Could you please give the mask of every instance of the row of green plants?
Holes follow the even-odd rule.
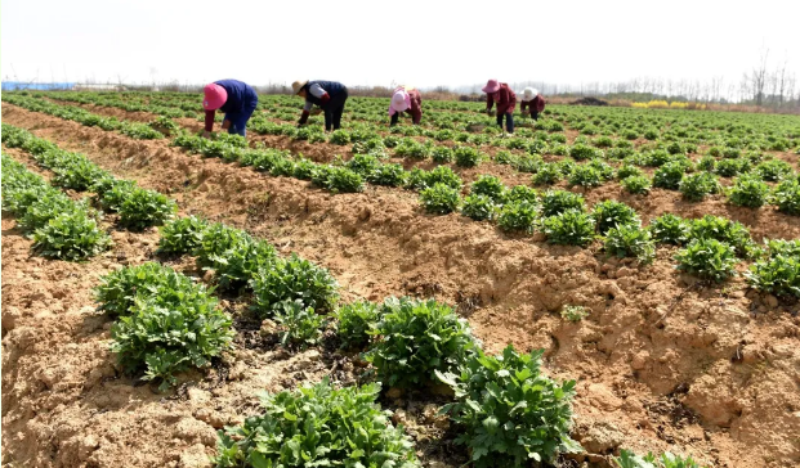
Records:
[[[29,171],[26,166],[3,154],[2,159],[2,210],[16,217],[18,228],[34,239],[33,252],[46,257],[74,261],[82,260],[96,255],[108,249],[112,243],[110,236],[101,227],[99,222],[100,214],[92,210],[85,201],[74,201],[62,191],[50,185],[40,176]]]

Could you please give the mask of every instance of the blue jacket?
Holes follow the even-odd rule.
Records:
[[[245,113],[246,110],[252,111],[256,107],[258,100],[256,91],[249,85],[241,81],[230,79],[217,81],[214,83],[221,86],[226,90],[228,96],[226,102],[219,110],[227,115],[233,115]]]

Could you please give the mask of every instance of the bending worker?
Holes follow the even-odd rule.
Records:
[[[246,125],[258,105],[258,97],[256,92],[250,85],[237,80],[229,79],[214,82],[205,86],[203,105],[205,112],[205,129],[204,136],[208,137],[212,130],[215,118],[215,112],[219,110],[225,114],[222,124],[222,129],[227,129],[228,133],[246,136]]]
[[[348,94],[347,88],[343,84],[333,81],[295,81],[292,85],[293,92],[306,100],[299,125],[305,125],[311,110],[314,105],[319,106],[324,112],[326,131],[339,129],[341,125],[341,120]]]
[[[506,125],[506,129],[508,133],[513,133],[514,129],[513,113],[516,105],[516,95],[510,88],[507,83],[500,83],[495,79],[490,79],[482,90],[487,96],[487,113],[491,114],[494,103],[497,102],[497,123],[502,129],[503,125],[503,118],[505,115]]]
[[[530,87],[526,87],[523,92],[521,107],[522,114],[526,115],[526,107],[531,107],[529,112],[533,120],[538,120],[538,116],[545,108],[545,101],[543,97],[536,89]]]
[[[404,112],[408,112],[411,116],[414,125],[420,125],[422,114],[421,105],[422,99],[419,91],[412,87],[401,86],[395,89],[388,112],[391,119],[391,126],[398,124],[399,115]]]

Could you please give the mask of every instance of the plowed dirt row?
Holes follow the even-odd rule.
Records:
[[[187,156],[158,142],[137,142],[118,135],[7,106],[2,110],[5,121],[28,129],[65,147],[85,152],[95,162],[120,177],[138,179],[143,186],[171,192],[186,213],[197,212],[244,228],[273,242],[284,251],[294,251],[331,269],[342,285],[347,300],[357,296],[378,300],[389,294],[431,295],[459,306],[490,350],[498,350],[510,341],[521,349],[546,348],[549,372],[559,377],[579,379],[576,435],[595,461],[619,447],[689,453],[704,461],[730,467],[797,466],[800,455],[800,324],[783,306],[776,307],[771,297],[746,296],[742,280],[717,288],[700,286],[674,272],[669,249],[660,249],[655,265],[642,269],[593,254],[591,250],[551,246],[528,239],[507,238],[487,224],[473,222],[457,216],[429,217],[420,214],[414,193],[371,188],[364,194],[334,196],[308,187],[304,181],[269,177],[216,161]],[[799,226],[783,216],[765,212],[754,228],[756,236],[793,237]],[[21,399],[38,406],[48,399],[27,374],[8,383],[11,388],[33,388]],[[556,313],[564,304],[585,305],[592,314],[580,324],[565,323]],[[178,419],[149,419],[141,415],[117,415],[123,425],[125,416],[156,431],[173,430]],[[652,195],[637,209],[646,217],[660,211],[685,212]],[[55,350],[44,347],[19,352],[33,360],[58,360]],[[717,200],[691,206],[698,214],[726,210]],[[54,422],[63,411],[53,405],[35,417]],[[80,383],[92,366],[70,376]],[[77,411],[71,416],[86,421],[90,414]],[[77,397],[66,397],[74,409]],[[64,344],[76,339],[64,336]]]

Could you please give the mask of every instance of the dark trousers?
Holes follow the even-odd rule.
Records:
[[[533,120],[538,120],[539,113],[534,109],[531,109],[530,114]]]
[[[499,114],[497,117],[497,124],[503,129],[503,118],[505,115],[506,123],[506,128],[508,133],[513,133],[514,129],[514,122],[512,113],[507,113],[503,114]]]
[[[326,131],[330,131],[332,126],[334,130],[341,128],[341,120],[348,94],[346,87],[339,93],[331,97],[324,109],[325,125]]]

